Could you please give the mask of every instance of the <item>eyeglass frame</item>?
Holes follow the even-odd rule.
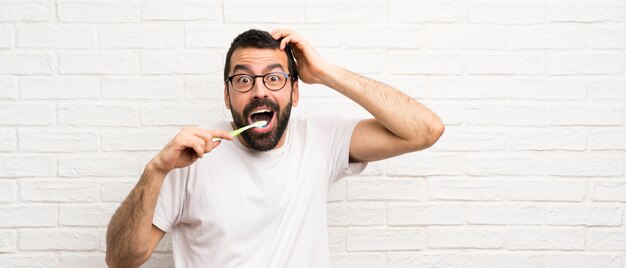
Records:
[[[270,72],[262,75],[242,74],[235,74],[227,77],[226,82],[225,80],[226,83],[230,82],[230,85],[236,92],[243,93],[249,92],[255,86],[257,78],[260,77],[262,78],[262,82],[265,87],[266,88],[271,91],[279,91],[284,88],[287,83],[287,82],[290,78],[293,82],[293,77],[291,74],[283,72]],[[282,76],[286,78],[284,85],[277,89],[272,89],[267,86],[265,82],[265,77],[272,74],[281,74]],[[243,91],[237,90],[232,81],[235,76],[247,76],[252,78],[252,84],[248,90]]]

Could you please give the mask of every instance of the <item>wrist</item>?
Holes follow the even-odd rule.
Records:
[[[172,170],[168,170],[158,163],[159,161],[155,158],[150,161],[145,165],[144,169],[144,173],[147,173],[156,175],[163,178]]]

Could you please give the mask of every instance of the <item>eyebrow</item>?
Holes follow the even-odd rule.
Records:
[[[250,66],[245,64],[238,64],[234,66],[233,73],[235,73],[240,70],[245,71],[250,73],[252,72]],[[285,71],[284,70],[282,65],[278,63],[268,65],[265,69],[266,71],[270,71],[274,69],[279,68],[281,71]]]

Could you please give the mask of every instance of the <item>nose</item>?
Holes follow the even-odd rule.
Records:
[[[269,89],[268,90],[263,82],[263,77],[255,77],[255,82],[252,89],[250,90],[252,94],[252,97],[256,99],[261,99],[266,98],[268,97]],[[261,80],[256,80],[259,79]]]

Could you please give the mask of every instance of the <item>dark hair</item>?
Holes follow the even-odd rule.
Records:
[[[229,71],[231,66],[230,60],[234,51],[239,48],[249,48],[272,49],[280,49],[280,40],[275,40],[268,32],[254,29],[251,29],[238,35],[232,42],[225,59],[224,77],[224,81],[227,80]],[[297,66],[293,54],[289,45],[287,45],[284,50],[287,55],[288,63],[288,70],[292,79],[292,85],[298,78]]]

